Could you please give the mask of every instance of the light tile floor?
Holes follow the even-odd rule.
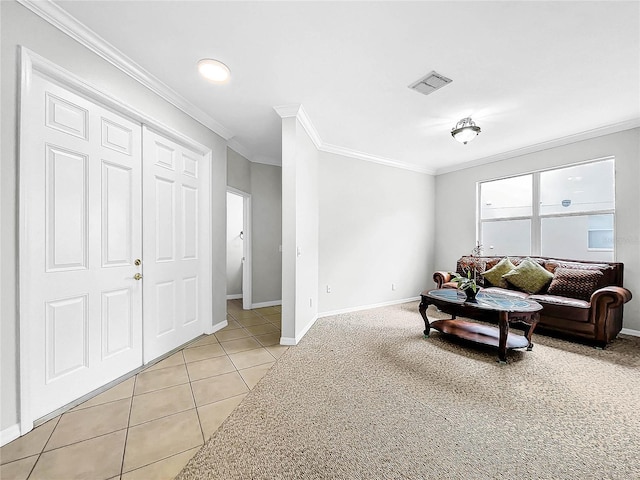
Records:
[[[101,480],[172,479],[258,382],[288,347],[280,346],[281,311],[279,306],[242,311],[241,300],[229,300],[228,305],[228,326],[215,334],[201,337],[183,349],[117,385],[38,427],[0,449],[0,476],[2,480],[70,479],[83,478]]]

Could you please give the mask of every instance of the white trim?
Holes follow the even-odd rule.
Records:
[[[310,329],[320,317],[315,316],[299,334],[295,338],[289,337],[280,337],[280,345],[289,346],[293,346],[297,345],[304,336]]]
[[[252,197],[250,193],[228,186],[227,192],[241,197],[243,201],[243,253],[244,261],[242,267],[242,293],[239,298],[243,298],[243,309],[248,310],[252,308],[252,281],[253,277],[252,260]]]
[[[310,118],[301,104],[290,104],[273,107],[281,118],[286,118],[295,117],[301,124],[318,150],[325,152],[353,158],[396,168],[404,169],[416,172],[434,175],[435,170],[390,159],[347,148],[325,143],[321,138]]]
[[[277,306],[282,304],[282,300],[274,300],[276,301],[271,301],[255,303],[251,305],[251,309],[263,308],[266,307]]]
[[[319,149],[324,152],[340,155],[352,158],[366,161],[383,165],[431,175],[435,175],[437,171],[426,167],[414,165],[369,154],[346,148],[324,143]]]
[[[630,335],[631,336],[640,337],[640,330],[629,329],[627,328],[622,328],[620,332],[622,334]]]
[[[243,298],[243,294],[241,293],[239,294],[228,294],[226,297],[227,300],[239,299]]]
[[[134,109],[70,72],[23,46],[20,46],[23,75],[23,81],[27,87],[34,72],[46,78],[51,79],[86,96],[89,100],[97,102],[145,126],[159,134],[168,137],[172,140],[200,154],[204,155],[211,152],[210,148],[193,140],[174,129],[165,125],[160,121],[139,111]]]
[[[10,426],[0,431],[0,446],[3,446],[12,441],[20,437],[20,427],[17,423]]]
[[[224,328],[228,326],[228,322],[225,318],[225,320],[216,324],[212,326],[212,328],[210,332],[206,332],[206,334],[212,334],[223,329]]]
[[[237,141],[235,137],[234,137],[227,140],[227,146],[242,156],[251,161],[252,156],[250,151]]]
[[[318,314],[318,318],[322,318],[342,314],[355,312],[359,311],[400,304],[412,302],[420,300],[420,297],[411,297],[408,298],[373,304],[346,308],[332,311],[322,312]]]
[[[16,0],[22,5],[49,23],[141,84],[200,123],[227,140],[233,137],[234,133],[222,125],[196,106],[140,66],[134,61],[72,16],[63,9],[51,1]]]
[[[638,118],[578,133],[513,150],[471,161],[438,169],[435,172],[435,176],[478,166],[501,161],[524,155],[562,146],[610,134],[612,134],[635,128],[640,127],[640,119]]]

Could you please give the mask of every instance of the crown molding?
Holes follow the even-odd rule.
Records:
[[[41,1],[31,0],[16,0],[22,5],[82,45],[101,57],[126,74],[153,92],[226,140],[234,136],[233,132],[222,125],[137,64],[131,59],[50,0]]]
[[[227,140],[227,146],[248,160],[252,161],[251,156],[252,158],[251,152],[247,149],[239,142],[235,138],[231,138]]]
[[[254,164],[255,163],[273,166],[282,167],[281,163],[270,157],[262,155],[257,155],[251,160]]]
[[[498,154],[436,170],[435,175],[440,175],[473,167],[501,161],[524,155],[562,146],[606,135],[620,132],[640,127],[640,118],[635,118],[630,120],[578,133],[539,143],[525,147],[504,152]]]
[[[432,175],[435,174],[433,170],[418,166],[381,157],[347,148],[334,145],[323,142],[311,120],[301,104],[291,104],[281,106],[273,107],[282,118],[289,118],[294,117],[298,119],[310,137],[317,149],[324,152],[375,163],[383,165]]]
[[[329,144],[323,144],[319,149],[325,152],[345,156],[352,158],[388,166],[430,175],[435,175],[435,171],[431,169],[413,164],[411,164],[373,155],[366,153],[350,149]]]

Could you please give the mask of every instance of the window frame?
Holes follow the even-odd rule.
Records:
[[[531,227],[530,232],[530,251],[528,255],[535,256],[541,256],[542,228],[542,218],[562,218],[593,215],[605,215],[609,214],[613,215],[613,249],[588,248],[588,251],[599,252],[613,252],[614,262],[616,258],[616,215],[615,156],[607,156],[600,158],[567,164],[549,168],[525,172],[515,175],[509,175],[476,182],[476,243],[480,243],[482,238],[483,224],[487,223],[516,220],[530,220]],[[614,207],[610,209],[594,211],[585,211],[565,213],[558,213],[540,214],[540,178],[542,173],[572,167],[591,164],[606,161],[613,161],[613,177],[614,183],[613,188],[614,196],[613,201]],[[532,175],[532,212],[530,216],[501,217],[482,220],[482,209],[481,200],[483,184],[505,179]]]

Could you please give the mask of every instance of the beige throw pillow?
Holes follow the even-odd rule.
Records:
[[[484,273],[484,278],[492,285],[498,287],[504,288],[508,288],[507,282],[502,276],[508,273],[516,268],[507,256],[497,264],[489,270]]]

